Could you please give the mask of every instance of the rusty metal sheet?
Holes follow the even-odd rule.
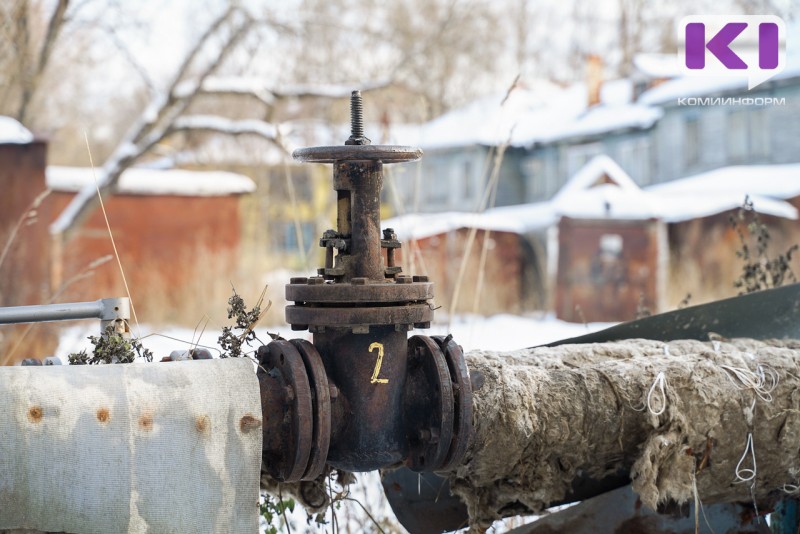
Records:
[[[696,519],[699,526],[699,532],[715,532],[719,534],[770,534],[770,529],[763,518],[759,521],[754,516],[751,508],[736,504],[719,504],[703,506],[703,512],[696,518],[693,504],[670,514],[660,514],[643,506],[629,485],[592,498],[560,511],[544,516],[533,522],[509,531],[508,534],[551,534],[555,532],[568,532],[574,534],[592,534],[600,532],[611,534],[692,534],[696,532]]]
[[[596,332],[551,343],[546,346],[582,343],[595,343],[640,338],[667,341],[682,339],[709,340],[714,334],[728,338],[745,337],[756,339],[800,339],[800,283],[785,286],[668,312],[621,324]]]
[[[381,471],[381,482],[388,501],[397,518],[410,534],[434,534],[453,531],[466,527],[468,515],[466,505],[456,496],[451,493],[449,481],[431,472],[414,472],[407,468]]]

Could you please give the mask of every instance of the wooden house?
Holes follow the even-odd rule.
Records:
[[[414,274],[428,274],[436,283],[437,303],[449,311],[486,314],[554,311],[558,318],[578,322],[606,322],[631,320],[640,315],[674,309],[689,293],[693,304],[736,294],[733,284],[740,266],[736,261],[737,235],[729,221],[738,211],[748,191],[762,219],[774,229],[775,249],[799,242],[798,208],[800,201],[800,165],[732,169],[642,190],[618,164],[606,156],[596,156],[575,174],[550,201],[495,208],[479,213],[452,212],[408,215],[385,221],[404,243],[404,269]],[[463,263],[458,303],[451,305]],[[471,232],[476,236],[469,246]]]
[[[104,198],[104,207],[129,287],[154,307],[185,309],[179,302],[192,292],[208,295],[215,279],[233,280],[239,260],[242,230],[242,196],[253,192],[256,184],[245,176],[227,172],[209,172],[131,168],[122,173],[115,194]],[[50,255],[51,287],[63,289],[64,298],[78,300],[125,295],[125,288],[116,260],[94,265],[114,253],[103,210],[97,207],[63,247],[52,247]],[[79,190],[94,182],[93,169],[49,166],[46,173],[47,185],[52,191],[50,201],[54,215],[60,213]],[[87,271],[92,271],[91,278],[79,283],[74,281]],[[152,311],[154,316],[162,318],[166,315]]]
[[[659,198],[679,198],[685,208],[695,205],[695,218],[667,220],[670,255],[670,306],[674,306],[687,295],[692,294],[690,302],[697,303],[736,295],[739,291],[732,283],[741,276],[744,260],[735,254],[741,247],[740,237],[731,220],[739,216],[739,208],[748,197],[770,236],[767,253],[773,259],[793,245],[800,244],[800,223],[797,219],[797,211],[800,207],[800,164],[780,165],[746,165],[725,167],[647,188],[648,192]],[[756,251],[756,239],[746,227],[749,220],[738,223],[752,251]],[[796,255],[790,266],[797,276],[799,264]]]
[[[522,205],[504,208],[497,208],[481,213],[447,212],[436,214],[413,214],[392,218],[383,222],[384,227],[393,229],[403,244],[401,256],[404,273],[427,275],[435,284],[435,302],[447,313],[473,313],[487,316],[502,313],[521,313],[545,309],[547,305],[546,269],[546,231],[552,221],[549,209],[543,205]]]
[[[8,117],[0,117],[0,208],[0,299],[0,306],[25,305],[40,302],[49,295],[47,258],[49,241],[46,229],[50,215],[50,204],[45,201],[34,209],[33,202],[46,191],[45,176],[47,145],[46,141],[34,138],[32,134],[16,121]]]
[[[51,294],[48,277],[49,237],[46,227],[51,218],[51,206],[46,196],[45,171],[46,167],[47,141],[36,138],[14,119],[0,116],[0,224],[0,306],[30,305],[45,302]],[[28,325],[8,325],[0,327],[0,365],[20,359],[31,354],[46,354],[55,348],[58,338],[52,333],[42,332],[37,336],[26,336]]]

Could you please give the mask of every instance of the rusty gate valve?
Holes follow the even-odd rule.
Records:
[[[384,164],[419,160],[422,150],[404,146],[372,145],[364,135],[360,92],[354,91],[351,100],[352,134],[344,145],[305,148],[294,151],[295,160],[333,164],[333,186],[337,194],[337,228],[324,231],[319,244],[325,248],[325,264],[313,278],[292,278],[286,288],[286,298],[295,304],[286,307],[286,318],[293,330],[310,330],[314,344],[301,340],[277,340],[258,350],[264,411],[264,461],[267,471],[277,480],[292,481],[316,478],[326,463],[346,471],[367,471],[405,463],[415,470],[445,470],[455,467],[463,457],[472,426],[472,398],[469,376],[461,349],[451,338],[406,337],[409,330],[429,327],[433,316],[433,285],[426,276],[404,276],[395,256],[402,246],[392,228],[380,229],[380,200]],[[269,420],[267,410],[274,410]]]

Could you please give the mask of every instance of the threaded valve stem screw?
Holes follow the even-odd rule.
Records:
[[[363,103],[361,93],[358,89],[351,93],[350,103],[351,121],[351,135],[345,143],[347,145],[367,145],[372,142],[364,136]]]

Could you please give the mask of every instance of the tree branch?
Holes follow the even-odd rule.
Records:
[[[348,85],[336,85],[320,86],[300,84],[296,85],[290,85],[271,91],[278,98],[316,98],[339,99],[350,98],[351,94],[354,89],[360,89],[362,93],[379,90],[390,86],[394,83],[391,79]]]
[[[175,90],[176,97],[184,98],[190,95],[199,96],[248,96],[271,108],[277,100],[293,98],[300,99],[308,98],[331,99],[348,99],[354,89],[358,88],[364,93],[379,90],[393,85],[393,80],[381,80],[373,82],[319,86],[302,84],[284,86],[276,89],[270,89],[261,80],[237,77],[209,77],[198,90],[194,82],[185,82],[178,85]]]
[[[216,116],[205,115],[184,116],[175,121],[168,130],[167,135],[180,132],[207,132],[218,133],[232,136],[247,135],[254,135],[269,141],[288,155],[289,151],[281,141],[278,130],[273,124],[254,119],[240,120],[232,120]]]
[[[150,134],[152,130],[170,114],[175,117],[187,108],[198,91],[213,70],[217,68],[231,50],[235,46],[248,30],[252,22],[245,13],[245,22],[239,27],[233,29],[222,49],[214,59],[193,83],[184,79],[195,60],[211,38],[219,32],[225,24],[232,21],[239,11],[235,7],[230,7],[214,21],[192,49],[179,67],[164,96],[155,98],[143,116],[143,120],[134,128],[135,132],[131,137],[131,142],[138,144],[143,139]],[[183,86],[183,90],[179,92],[178,88]]]
[[[179,97],[184,98],[194,93],[197,96],[246,96],[251,97],[268,107],[272,107],[276,101],[275,94],[264,85],[260,80],[235,77],[226,78],[214,77],[208,77],[199,89],[194,82],[186,82],[178,85],[175,90],[175,94]]]
[[[69,0],[58,0],[56,7],[50,18],[43,45],[40,50],[39,56],[34,68],[35,69],[30,79],[28,79],[24,85],[18,115],[18,120],[24,124],[27,118],[29,106],[38,87],[41,77],[49,62],[53,49],[54,44],[57,40],[65,21],[65,14],[69,6]]]
[[[137,123],[98,173],[97,184],[88,185],[77,194],[50,227],[51,234],[61,235],[62,239],[70,239],[74,231],[88,216],[98,203],[97,190],[101,195],[108,194],[113,191],[123,171],[133,164],[171,133],[170,126],[188,107],[197,94],[197,90],[182,95],[176,90],[196,58],[209,40],[220,31],[226,23],[230,22],[230,32],[216,57],[203,69],[193,86],[200,88],[213,71],[222,63],[251,28],[252,20],[244,13],[242,21],[237,23],[233,20],[241,11],[235,8],[230,8],[213,22],[181,65],[172,81],[166,94],[156,97]]]

